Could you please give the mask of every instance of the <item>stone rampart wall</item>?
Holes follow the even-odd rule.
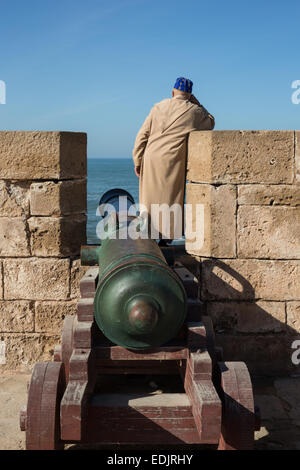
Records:
[[[65,315],[75,314],[78,295],[78,279],[81,273],[79,257],[80,246],[86,242],[86,134],[66,132],[0,132],[0,370],[11,369],[26,369],[38,360],[45,360],[51,357],[54,344],[58,341],[62,321]]]
[[[218,343],[224,347],[226,360],[245,360],[253,371],[269,373],[296,369],[290,358],[294,350],[290,347],[295,339],[300,340],[300,131],[203,131],[192,133],[189,138],[187,200],[195,209],[197,203],[204,206],[204,244],[187,243],[187,251],[195,258],[201,286],[199,296],[207,313],[211,316],[216,330]]]
[[[300,340],[300,131],[204,131],[191,133],[188,146],[187,201],[195,208],[199,203],[204,210],[204,243],[198,246],[188,241],[186,247],[192,258],[201,286],[199,294],[205,312],[211,316],[215,327],[217,343],[223,346],[226,360],[245,360],[253,373],[300,372],[291,360],[293,340]],[[63,317],[76,311],[79,280],[85,269],[80,267],[79,254],[80,246],[86,242],[86,135],[81,133],[57,132],[0,132],[0,369],[28,369],[38,360],[51,359],[54,344],[58,341]]]

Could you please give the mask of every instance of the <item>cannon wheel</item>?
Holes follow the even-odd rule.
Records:
[[[242,362],[219,362],[218,365],[220,373],[220,395],[222,402],[222,425],[221,434],[218,447],[219,450],[253,450],[254,442],[255,418],[253,393],[251,379],[246,365]]]
[[[25,425],[26,433],[26,450],[56,450],[63,449],[63,443],[60,439],[60,404],[65,388],[65,374],[63,362],[41,362],[35,364],[29,386]],[[24,410],[20,417],[24,421]]]

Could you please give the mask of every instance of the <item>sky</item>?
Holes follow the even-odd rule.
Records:
[[[6,84],[6,104],[0,104],[0,130],[59,130],[88,132],[88,158],[131,158],[135,136],[154,103],[171,96],[171,91],[177,77],[184,76],[194,81],[193,92],[198,99],[215,117],[216,129],[300,129],[300,91],[296,97],[299,104],[292,104],[292,94],[298,91],[292,88],[292,83],[300,80],[300,0],[199,1],[155,0],[52,0],[0,1],[0,80]]]

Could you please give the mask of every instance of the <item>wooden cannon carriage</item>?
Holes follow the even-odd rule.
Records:
[[[246,365],[241,362],[223,362],[222,350],[215,345],[214,331],[210,318],[202,314],[201,303],[198,299],[198,279],[176,259],[176,246],[165,247],[160,250],[154,241],[147,241],[155,244],[148,258],[144,252],[128,256],[123,249],[120,263],[116,268],[117,244],[111,251],[114,259],[107,260],[106,251],[99,252],[99,265],[103,262],[114,267],[100,271],[98,266],[91,266],[81,280],[80,285],[81,298],[78,303],[77,315],[65,317],[62,331],[61,344],[55,347],[54,361],[37,363],[34,367],[28,393],[27,407],[21,411],[20,423],[22,430],[26,431],[26,449],[61,449],[67,443],[137,444],[152,445],[209,444],[220,450],[235,449],[253,449],[254,431],[260,427],[254,404],[251,380]],[[125,295],[124,276],[131,271],[130,289],[134,291],[133,281],[145,286],[142,300],[151,295],[155,296],[157,290],[151,291],[150,278],[154,282],[161,273],[166,276],[167,282],[161,292],[157,302],[136,300],[127,307],[129,323],[124,324],[130,333],[125,339],[119,335],[120,341],[112,341],[116,334],[116,324],[122,334],[122,318],[120,323],[118,309],[114,303],[121,292]],[[101,386],[101,379],[140,376],[179,376],[182,386],[181,390],[164,393],[137,392],[134,380],[131,387],[124,392],[112,383],[111,388]],[[159,318],[167,311],[170,336],[181,306],[185,309],[175,335],[160,344],[151,345],[152,337],[168,334],[165,327],[159,330]],[[85,264],[94,264],[97,259],[95,254],[99,247],[85,247],[82,251]],[[141,329],[135,337],[137,344],[145,337],[150,343],[143,347],[125,347],[135,327]],[[168,288],[173,289],[175,300],[165,295]],[[109,299],[107,318],[102,306]],[[110,325],[110,311],[114,320],[111,330]],[[99,305],[102,317],[99,321]],[[159,313],[158,302],[162,307]]]

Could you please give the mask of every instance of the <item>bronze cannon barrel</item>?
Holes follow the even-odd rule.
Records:
[[[155,240],[149,239],[124,237],[124,223],[121,228],[118,224],[115,231],[111,231],[110,236],[102,240],[101,246],[97,248],[97,255],[99,259],[99,277],[94,302],[94,313],[97,324],[107,338],[116,344],[129,349],[145,349],[160,346],[176,336],[186,316],[187,302],[185,290],[180,279],[168,265],[160,249]],[[123,235],[119,237],[122,229]]]
[[[184,288],[179,278],[167,264],[155,240],[130,240],[108,239],[103,241],[99,253],[99,278],[94,301],[95,320],[105,336],[118,345],[131,349],[144,349],[162,345],[176,335],[186,317],[186,296]]]

